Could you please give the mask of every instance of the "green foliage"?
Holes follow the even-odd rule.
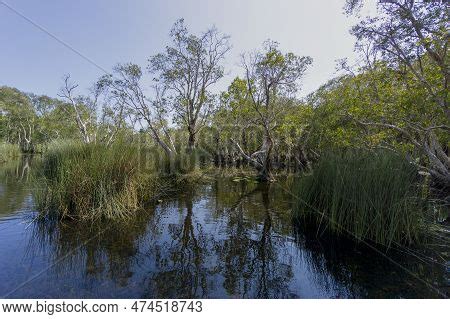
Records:
[[[310,123],[312,129],[311,140],[313,147],[320,151],[335,147],[347,147],[351,146],[364,147],[372,149],[381,146],[387,146],[402,152],[413,151],[412,141],[397,130],[377,125],[364,125],[360,123],[370,123],[391,124],[406,130],[413,138],[422,139],[417,134],[417,127],[424,128],[434,125],[446,124],[447,120],[441,108],[428,98],[427,91],[423,88],[409,75],[403,75],[400,71],[390,68],[384,63],[379,62],[370,69],[361,70],[360,74],[343,76],[332,80],[308,97],[308,103],[314,110]],[[428,72],[433,73],[432,68]]]
[[[0,136],[6,141],[10,143],[17,143],[24,152],[33,152],[33,137],[36,125],[36,115],[32,106],[30,98],[28,96],[16,89],[3,86],[4,87],[0,87]]]
[[[49,143],[52,139],[77,136],[78,132],[72,122],[68,120],[68,114],[62,110],[62,102],[56,99],[45,96],[40,96],[33,94],[26,94],[14,88],[4,86],[0,88],[0,139],[12,143],[18,144],[23,152],[33,153],[36,149],[36,145]]]
[[[329,153],[321,158],[311,174],[300,179],[296,186],[297,201],[295,211],[295,217],[301,223],[312,222],[320,229],[334,234],[343,235],[359,241],[368,240],[389,247],[392,243],[407,244],[418,242],[425,228],[425,208],[418,185],[418,175],[416,169],[401,157],[390,152],[347,151],[343,152]]]
[[[67,106],[61,100],[43,95],[39,95],[29,94],[31,101],[37,117],[36,121],[37,125],[34,138],[37,144],[45,145],[56,139],[74,138],[79,136],[79,132],[72,118],[75,116],[73,110],[67,108]]]
[[[230,49],[229,36],[221,34],[214,26],[197,36],[188,31],[183,19],[179,19],[173,26],[170,32],[171,44],[165,48],[165,52],[154,55],[149,60],[148,70],[157,77],[157,86],[162,94],[166,91],[167,97],[161,96],[157,104],[173,111],[173,120],[186,130],[189,134],[188,141],[188,146],[191,150],[195,147],[197,134],[205,125],[214,107],[215,97],[210,88],[224,76],[223,59]]]
[[[284,53],[279,50],[278,43],[271,41],[265,41],[262,51],[245,56],[243,64],[246,70],[245,79],[235,78],[226,92],[221,94],[221,104],[212,121],[213,125],[221,133],[216,137],[217,152],[236,158],[236,142],[247,155],[260,154],[256,156],[249,156],[253,160],[252,164],[259,163],[259,170],[265,172],[261,175],[270,175],[271,166],[270,159],[275,151],[280,155],[285,155],[298,146],[299,141],[304,137],[308,127],[307,120],[311,113],[311,108],[298,100],[293,96],[299,87],[298,83],[308,67],[312,62],[312,58],[298,56],[290,52]]]
[[[243,144],[241,140],[242,147],[246,150],[249,149],[256,149],[261,140],[260,129],[255,126],[258,115],[251,102],[248,92],[247,81],[238,77],[236,77],[229,86],[227,91],[221,93],[220,106],[215,113],[212,119],[212,129],[210,134],[213,134],[213,138],[219,151],[223,151],[225,148],[232,149],[233,147],[230,141],[230,137],[239,141],[244,138],[248,139]],[[204,143],[205,147],[213,152],[218,150],[208,148],[208,143]]]

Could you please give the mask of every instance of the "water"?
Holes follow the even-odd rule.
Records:
[[[11,298],[281,298],[441,298],[449,293],[449,275],[445,268],[445,261],[421,250],[416,250],[413,254],[392,250],[387,257],[366,246],[318,239],[313,231],[301,231],[290,221],[291,197],[285,190],[289,185],[283,182],[266,185],[223,178],[211,181],[166,200],[125,222],[94,224],[66,222],[62,224],[45,223],[34,220],[35,214],[31,192],[32,184],[27,179],[30,162],[23,161],[0,170],[0,296]]]

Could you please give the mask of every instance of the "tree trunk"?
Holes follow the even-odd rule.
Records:
[[[433,132],[431,132],[428,137],[423,143],[424,151],[428,158],[430,167],[428,170],[432,177],[440,184],[446,188],[450,188],[450,159],[448,155],[444,150],[442,146]]]
[[[266,133],[264,139],[263,145],[262,145],[260,150],[250,155],[246,154],[246,153],[238,143],[232,139],[230,139],[235,145],[240,153],[246,160],[251,165],[257,169],[258,173],[258,179],[261,181],[270,182],[275,181],[272,172],[272,164],[271,160],[273,147],[273,141],[270,135]]]
[[[188,131],[189,136],[188,139],[188,144],[187,151],[190,153],[194,150],[196,142],[196,136],[195,127],[191,124],[190,126],[189,124]]]
[[[162,147],[164,151],[171,160],[172,157],[174,153],[175,155],[176,151],[176,150],[168,145],[161,139],[159,134],[157,130],[154,127],[151,122],[147,117],[146,119],[147,123],[152,135],[153,139]],[[173,148],[173,143],[171,143],[171,144]]]
[[[267,133],[264,140],[263,149],[266,150],[262,154],[262,163],[261,167],[259,171],[259,175],[258,179],[262,181],[266,181],[270,182],[275,181],[275,180],[272,173],[272,161],[271,159],[273,147],[273,143],[272,138]]]
[[[243,150],[246,152],[247,152],[248,148],[247,138],[246,131],[244,130],[242,130],[241,137]],[[245,163],[246,160],[245,157],[241,156],[241,159],[242,163]]]
[[[189,133],[188,146],[188,151],[190,152],[194,150],[195,146],[196,139],[195,134],[193,134]]]

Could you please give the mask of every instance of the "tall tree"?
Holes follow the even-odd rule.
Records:
[[[73,117],[78,128],[81,136],[84,143],[90,143],[95,141],[94,133],[96,117],[96,107],[97,95],[93,99],[80,95],[76,95],[76,91],[78,84],[71,82],[69,74],[63,76],[63,84],[58,95],[65,102],[61,106],[63,110],[69,117]]]
[[[41,144],[45,144],[54,139],[63,138],[68,138],[76,135],[77,131],[76,125],[72,119],[72,117],[68,117],[66,112],[60,107],[63,102],[61,100],[44,95],[36,95],[32,93],[28,95],[30,99],[37,118],[36,136],[35,141]]]
[[[106,75],[100,78],[96,85],[98,89],[104,92],[109,98],[112,104],[117,106],[116,109],[125,110],[137,120],[143,126],[142,120],[147,124],[145,128],[149,130],[152,137],[156,143],[160,145],[168,156],[172,156],[176,151],[175,146],[167,126],[166,111],[163,106],[164,102],[164,98],[158,86],[155,87],[155,96],[154,101],[145,96],[143,84],[141,83],[142,71],[138,65],[130,63],[126,64],[118,64],[114,69],[112,74]]]
[[[0,88],[0,110],[1,128],[2,132],[0,132],[7,142],[12,143],[17,143],[23,152],[27,153],[34,152],[34,139],[37,126],[37,116],[30,99],[26,94],[14,88],[4,86]]]
[[[450,114],[448,103],[449,66],[447,53],[449,40],[448,19],[449,6],[448,1],[377,0],[379,15],[375,17],[368,17],[352,28],[352,32],[357,38],[359,48],[365,48],[366,57],[374,57],[381,56],[382,60],[390,67],[399,71],[399,75],[405,83],[410,82],[413,77],[415,83],[409,87],[422,89],[427,92],[427,100],[441,108],[446,120],[441,119],[431,122],[427,126],[423,126],[413,121],[405,121],[405,126],[401,127],[385,120],[376,122],[360,121],[366,125],[389,128],[401,133],[403,137],[412,143],[427,156],[429,163],[428,171],[437,179],[450,186],[450,159],[438,137],[438,131],[444,131],[448,141]],[[346,7],[348,13],[355,13],[364,3],[360,0],[348,0]]]
[[[76,90],[78,86],[70,81],[70,74],[63,77],[64,83],[58,96],[63,99],[63,103],[60,103],[60,107],[67,116],[74,120],[84,143],[101,143],[109,146],[115,139],[117,134],[125,125],[125,118],[124,105],[111,98],[105,80],[111,76],[107,75],[96,82],[90,90],[90,94],[86,95],[77,95]]]
[[[198,132],[204,127],[213,107],[213,97],[210,91],[210,87],[223,77],[224,71],[222,63],[226,53],[230,50],[229,37],[220,33],[215,27],[211,28],[197,36],[189,33],[182,18],[174,24],[170,34],[172,45],[166,47],[165,52],[152,56],[149,60],[149,71],[156,74],[158,79],[168,96],[166,100],[170,105],[169,109],[173,110],[177,121],[188,130],[188,149],[192,150],[195,146]]]
[[[263,51],[243,56],[243,66],[245,70],[245,75],[248,94],[252,108],[255,110],[258,124],[263,129],[263,139],[261,147],[257,151],[252,154],[247,154],[241,147],[239,143],[235,142],[236,146],[243,156],[258,169],[261,180],[273,180],[271,160],[274,144],[274,132],[280,123],[277,122],[278,115],[283,108],[281,106],[284,99],[295,94],[299,87],[299,81],[308,67],[312,62],[312,58],[308,57],[301,57],[291,53],[283,54],[278,48],[278,43],[271,41],[266,41],[263,46]]]

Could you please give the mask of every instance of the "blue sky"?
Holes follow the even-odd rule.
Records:
[[[241,53],[259,48],[264,40],[271,39],[279,42],[283,50],[313,57],[314,63],[303,80],[302,95],[312,91],[332,77],[335,71],[335,60],[346,57],[354,59],[354,39],[349,33],[349,29],[356,21],[343,14],[344,0],[246,0],[209,1],[191,0],[130,0],[126,1],[88,0],[71,1],[67,0],[0,0],[0,84],[16,87],[23,91],[55,96],[61,86],[63,74],[69,73],[80,86],[80,92],[86,89],[102,74],[101,70],[83,59],[5,7],[1,2],[5,2],[108,71],[118,62],[134,62],[146,67],[148,57],[161,51],[169,40],[168,33],[173,23],[179,18],[184,18],[189,30],[197,34],[214,24],[220,31],[230,35],[233,48],[227,57],[226,66],[227,76],[216,86],[215,90],[225,89],[233,77],[242,73],[239,64]]]

